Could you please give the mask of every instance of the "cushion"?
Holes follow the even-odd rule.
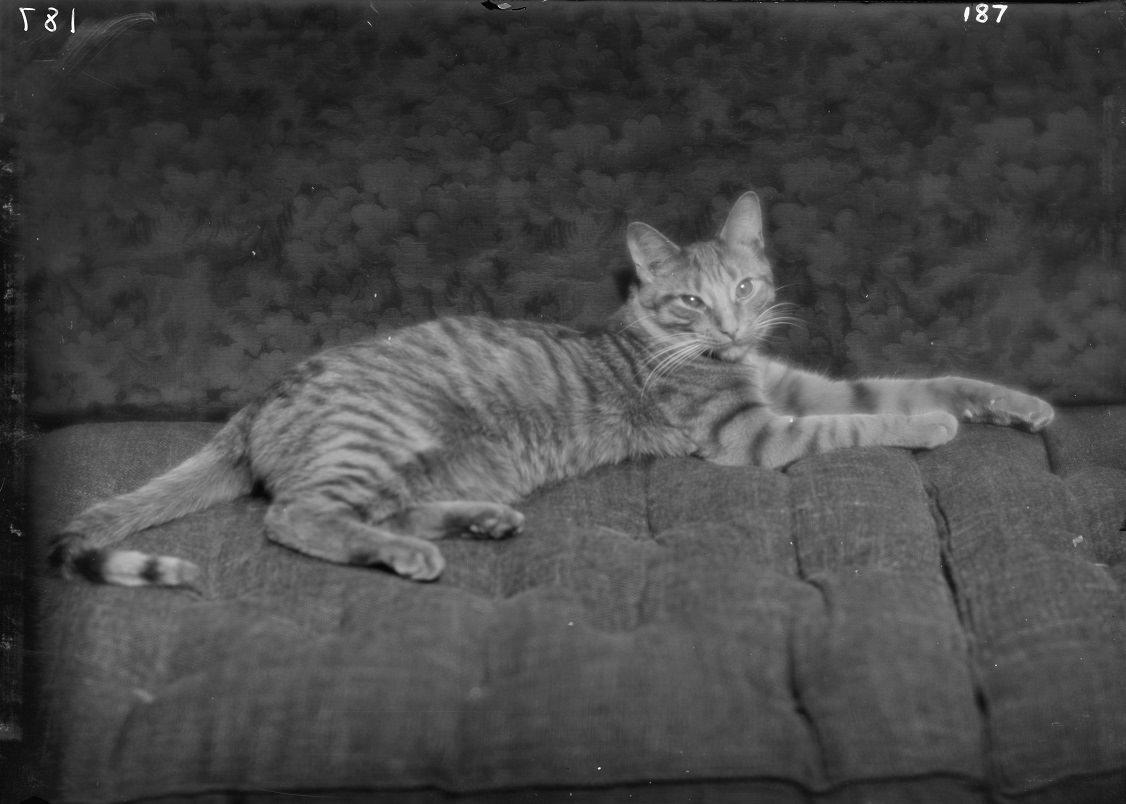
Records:
[[[879,448],[842,450],[801,460],[782,471],[681,459],[625,463],[538,491],[519,507],[528,517],[524,534],[503,542],[445,541],[447,571],[436,584],[415,584],[382,571],[329,565],[265,542],[261,499],[240,499],[133,536],[126,544],[188,558],[203,567],[202,592],[111,588],[39,578],[35,659],[41,740],[53,802],[134,800],[255,801],[279,792],[385,801],[934,801],[1121,801],[1126,788],[1126,449],[1126,407],[1065,410],[1043,435],[967,424],[952,443],[929,453]],[[49,535],[86,504],[133,487],[192,453],[217,429],[212,424],[151,422],[75,426],[48,433],[35,444],[32,482],[35,532]]]

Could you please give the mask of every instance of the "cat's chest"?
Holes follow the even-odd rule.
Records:
[[[688,429],[661,404],[656,396],[646,393],[635,397],[616,408],[612,418],[612,426],[606,428],[606,447],[613,447],[621,455],[616,460],[645,456],[679,456],[692,454],[695,445]]]
[[[662,415],[671,428],[691,444],[686,453],[697,453],[713,436],[717,424],[746,416],[757,410],[767,410],[769,405],[753,368],[743,364],[722,363],[717,361],[701,361],[685,368],[660,383],[652,395]]]

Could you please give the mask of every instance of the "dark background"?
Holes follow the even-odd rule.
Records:
[[[24,33],[16,5],[3,6],[4,134],[13,150],[18,196],[18,279],[25,303],[28,415],[41,425],[109,417],[219,418],[245,403],[290,363],[323,347],[443,314],[472,312],[594,325],[620,303],[626,222],[641,218],[681,241],[711,235],[740,191],[757,188],[769,208],[769,236],[782,297],[797,304],[803,325],[778,332],[777,353],[832,374],[930,375],[956,372],[1024,387],[1062,404],[1126,399],[1126,204],[1126,26],[1121,5],[1009,6],[1000,22],[964,21],[966,5],[876,5],[521,2],[524,11],[489,10],[480,3],[387,3],[102,2],[75,7],[80,34],[69,34],[69,7],[62,8],[57,33],[45,33],[42,9]],[[152,20],[112,20],[151,11]]]

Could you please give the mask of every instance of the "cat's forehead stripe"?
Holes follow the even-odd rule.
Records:
[[[750,265],[745,264],[745,260],[737,259],[736,255],[726,254],[713,243],[698,243],[686,249],[691,278],[697,282],[708,280],[715,282],[721,282],[732,279],[742,279],[748,274],[758,276],[769,276],[770,272],[764,256],[759,255],[760,248],[756,248],[755,258]]]
[[[689,253],[689,261],[697,276],[714,280],[721,279],[728,271],[717,249],[712,243],[696,244]]]

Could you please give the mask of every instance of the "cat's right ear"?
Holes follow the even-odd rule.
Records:
[[[763,226],[763,215],[760,201],[756,193],[749,191],[742,194],[733,205],[718,238],[727,244],[761,251],[764,247]]]
[[[675,264],[674,260],[680,254],[681,248],[649,225],[639,222],[631,222],[627,228],[627,242],[636,271],[641,282],[647,282],[673,268]]]

